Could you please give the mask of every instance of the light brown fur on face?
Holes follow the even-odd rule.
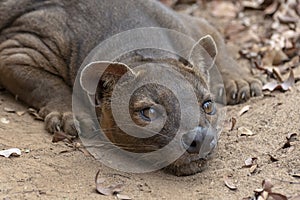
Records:
[[[120,77],[116,75],[113,80],[108,74],[112,72],[119,64],[115,63],[110,65],[100,81],[98,86],[96,100],[96,112],[99,119],[100,127],[108,139],[116,145],[125,150],[137,153],[146,153],[160,149],[168,145],[177,133],[180,122],[180,110],[185,108],[180,105],[177,98],[172,91],[165,87],[158,84],[146,84],[135,91],[131,97],[129,106],[129,110],[133,123],[139,127],[145,127],[151,123],[154,125],[160,121],[164,124],[163,128],[154,136],[145,138],[139,138],[131,136],[121,130],[116,123],[112,114],[111,103],[111,96],[115,86]],[[210,98],[214,102],[213,96],[209,91],[206,75],[197,72],[192,66],[188,66],[177,60],[172,59],[166,59],[148,60],[146,66],[150,69],[152,65],[158,66],[165,65],[181,73],[190,83],[193,87],[199,103],[199,110],[201,114],[199,121],[199,126],[204,127],[215,126],[215,121],[218,114],[208,115],[203,112],[202,104]],[[186,153],[165,169],[177,175],[187,175],[196,173],[202,170],[205,163],[205,159],[200,159],[197,153]],[[141,115],[141,111],[151,107],[157,109],[161,115],[152,122],[145,120]],[[148,76],[147,72],[134,71],[138,75],[129,80],[133,84],[141,80],[144,80],[144,76]],[[135,59],[133,66],[145,65],[145,61]],[[125,112],[121,109],[118,113],[118,117],[122,118]],[[178,84],[178,92],[186,88],[181,88]],[[146,134],[141,128],[140,134]],[[125,86],[123,92],[127,93]],[[125,69],[122,73],[126,73]],[[121,99],[119,103],[123,103]],[[217,134],[216,130],[214,134]]]
[[[175,56],[167,57],[148,57],[142,53],[142,60],[135,55],[115,60],[120,63],[108,72],[101,78],[96,99],[97,108],[96,109],[100,124],[111,141],[129,151],[138,152],[152,151],[165,145],[169,141],[177,127],[178,107],[170,91],[154,85],[148,86],[147,91],[136,91],[132,98],[131,112],[133,121],[140,126],[145,125],[137,111],[142,103],[147,104],[163,105],[169,114],[164,128],[159,135],[147,140],[142,140],[125,135],[115,124],[110,108],[110,100],[111,90],[118,78],[125,72],[143,63],[167,65],[183,74],[193,87],[199,100],[199,110],[203,105],[203,101],[211,96],[207,91],[208,87],[206,70],[215,62],[223,78],[225,87],[227,104],[235,104],[244,102],[252,96],[257,96],[261,94],[261,83],[250,74],[248,70],[237,65],[227,52],[222,36],[206,20],[179,14],[167,8],[158,2],[153,0],[142,1],[130,0],[49,0],[45,1],[35,0],[2,0],[0,4],[0,84],[13,94],[30,106],[39,110],[39,114],[45,119],[45,128],[50,132],[63,131],[71,135],[77,135],[75,123],[72,119],[72,88],[81,65],[92,49],[105,40],[116,34],[129,30],[145,27],[158,27],[175,30],[192,38],[207,51],[212,60],[206,59],[202,52],[194,51],[189,60],[184,62]],[[186,150],[191,152],[185,154],[168,168],[178,175],[186,175],[195,173],[201,170],[198,157],[194,155],[199,146],[195,145]],[[93,122],[83,112],[80,124],[87,132],[93,129]],[[82,75],[86,80],[98,79],[96,70]],[[199,126],[206,126],[205,122],[213,123],[210,118],[202,113]],[[135,81],[142,77],[142,72],[139,76],[132,74]],[[205,58],[205,63],[199,62],[198,58]],[[184,44],[186,41],[176,41]],[[137,145],[138,141],[143,145]],[[220,91],[223,95],[225,91]]]

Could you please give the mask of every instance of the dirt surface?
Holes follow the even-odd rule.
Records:
[[[73,150],[63,142],[51,143],[52,136],[44,131],[43,122],[35,120],[27,113],[19,116],[15,113],[9,113],[7,108],[12,108],[16,111],[26,111],[28,107],[15,99],[6,91],[0,91],[0,118],[5,118],[10,123],[0,123],[0,150],[16,147],[22,150],[22,156],[8,158],[0,157],[0,199],[6,200],[11,199],[117,199],[117,196],[105,196],[98,194],[95,190],[94,178],[98,170],[100,170],[99,176],[105,178],[108,185],[118,183],[124,184],[122,193],[134,199],[240,199],[252,197],[255,189],[260,188],[263,180],[268,179],[274,184],[272,191],[285,195],[289,198],[300,195],[300,105],[300,81],[295,86],[286,92],[277,92],[253,99],[243,105],[228,106],[226,120],[236,117],[237,123],[231,132],[227,126],[220,136],[219,145],[214,158],[208,162],[207,168],[201,173],[186,177],[177,177],[160,171],[144,174],[128,174],[110,169],[98,162],[92,157],[79,150]],[[241,136],[241,126],[252,131],[253,135]],[[245,160],[250,158],[257,158],[254,164],[245,168]],[[237,115],[245,105],[250,105],[250,110],[241,116]],[[288,145],[286,137],[292,133],[296,133],[292,142]],[[236,190],[231,190],[225,185],[224,180],[236,186]],[[212,22],[220,25],[221,32],[224,27],[219,20]],[[256,16],[257,12],[251,11],[250,15]],[[235,48],[240,49],[236,44]],[[208,13],[207,18],[211,18]]]

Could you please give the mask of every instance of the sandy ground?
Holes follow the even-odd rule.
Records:
[[[300,178],[292,177],[290,173],[300,171],[300,128],[299,124],[300,118],[300,108],[298,104],[300,100],[300,83],[292,91],[276,94],[274,96],[254,99],[246,104],[236,106],[228,107],[227,120],[236,115],[246,105],[252,106],[249,111],[237,119],[237,125],[233,131],[226,130],[221,134],[219,146],[215,156],[209,163],[207,169],[201,173],[186,177],[176,177],[160,171],[146,174],[126,174],[106,167],[78,150],[65,153],[59,153],[71,149],[61,142],[55,144],[51,142],[52,136],[44,131],[43,122],[35,121],[28,113],[20,117],[13,113],[4,112],[5,107],[13,108],[20,111],[26,110],[26,106],[22,105],[5,92],[0,92],[0,116],[6,118],[11,122],[7,124],[0,124],[0,149],[6,149],[12,147],[20,148],[23,154],[19,157],[9,158],[0,157],[0,199],[115,199],[115,197],[105,197],[95,193],[94,177],[100,168],[100,176],[107,179],[109,184],[121,182],[125,184],[123,193],[134,199],[241,199],[253,195],[253,190],[261,187],[262,180],[270,179],[274,185],[273,191],[281,193],[290,197],[300,193]],[[298,140],[293,143],[293,148],[282,149],[288,133],[297,133]],[[249,168],[243,168],[245,159],[257,157],[258,168],[251,174]],[[256,135],[250,136],[241,136],[237,128],[242,126],[247,127]],[[224,185],[224,177],[228,177],[237,186],[237,190],[233,191]],[[270,155],[279,160],[273,163]]]
[[[28,107],[17,101],[5,91],[0,91],[0,118],[5,118],[9,120],[8,124],[0,123],[0,150],[16,147],[22,150],[22,156],[9,158],[0,157],[0,199],[6,200],[13,199],[117,199],[117,196],[105,196],[98,194],[95,190],[94,178],[98,170],[100,170],[100,177],[106,178],[108,184],[120,183],[124,185],[122,193],[133,199],[195,199],[199,200],[216,199],[241,199],[253,196],[255,189],[260,188],[263,180],[268,179],[274,184],[273,191],[285,195],[289,198],[300,194],[300,178],[292,174],[300,174],[300,81],[291,90],[284,93],[279,92],[263,97],[259,97],[241,105],[229,106],[226,118],[228,120],[232,117],[236,117],[237,121],[235,128],[231,132],[227,127],[221,134],[218,148],[214,157],[203,172],[192,176],[184,177],[177,177],[160,171],[144,174],[129,174],[117,171],[109,168],[78,150],[73,150],[62,142],[52,143],[52,136],[44,130],[43,122],[34,120],[28,113],[20,116],[14,113],[8,113],[4,108],[12,108],[17,111],[26,111]],[[296,133],[296,141],[292,142],[290,147],[282,148],[287,141],[286,137],[291,133]],[[247,158],[256,158],[257,167],[243,167]],[[255,134],[251,136],[241,136],[240,127],[246,127]],[[238,117],[238,112],[246,105],[250,105],[250,111]],[[224,184],[224,178],[236,186],[237,190],[231,190]]]

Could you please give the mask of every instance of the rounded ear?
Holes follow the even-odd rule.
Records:
[[[98,62],[93,62],[89,64],[83,68],[80,74],[80,84],[83,89],[89,94],[95,94],[99,82],[101,78],[105,75],[105,78],[109,79],[111,76],[110,80],[115,79],[113,78],[118,78],[118,79],[128,72],[135,76],[135,75],[131,68],[130,68],[126,65],[122,63],[113,62],[105,61],[96,61]]]
[[[195,70],[202,72],[206,72],[207,71],[211,68],[215,61],[215,59],[217,55],[217,48],[216,44],[214,40],[210,35],[206,35],[196,42],[191,51],[189,57],[189,62],[193,65]]]

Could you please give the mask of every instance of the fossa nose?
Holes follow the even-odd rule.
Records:
[[[191,154],[195,154],[202,153],[200,150],[208,153],[212,151],[214,148],[216,144],[215,138],[211,132],[209,128],[205,128],[198,126],[193,130],[187,133],[182,136],[182,142],[183,146],[187,149],[187,152]]]

